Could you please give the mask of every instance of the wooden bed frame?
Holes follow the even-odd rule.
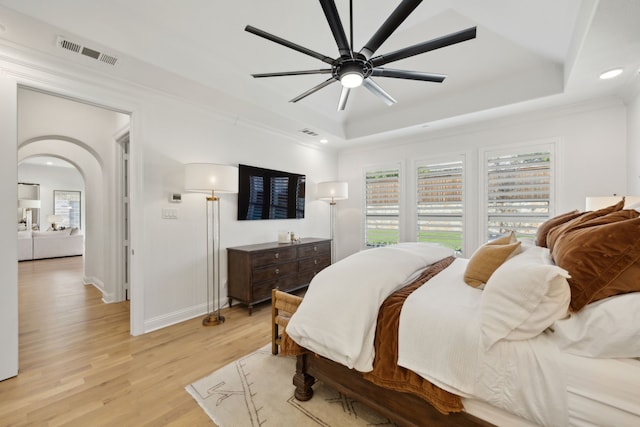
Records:
[[[309,352],[297,356],[296,371],[293,377],[293,383],[295,387],[295,398],[301,401],[310,400],[313,396],[313,386],[316,381],[321,381],[343,394],[362,403],[393,422],[401,426],[456,426],[460,427],[475,426],[488,427],[492,424],[464,412],[445,415],[439,412],[431,405],[419,397],[412,394],[396,391],[378,386],[365,379],[361,373],[313,353]],[[277,355],[281,337],[279,333],[279,327],[285,327],[291,315],[303,299],[274,289],[272,295],[272,353]]]

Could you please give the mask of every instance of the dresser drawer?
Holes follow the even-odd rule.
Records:
[[[259,282],[269,280],[277,279],[277,278],[297,273],[298,269],[298,261],[291,261],[289,262],[271,265],[265,267],[255,268],[252,273],[252,277],[254,282]]]
[[[316,271],[312,270],[308,271],[299,273],[298,277],[300,282],[303,283],[309,284],[315,276],[319,273],[320,269]]]
[[[298,250],[298,257],[303,258],[315,256],[320,255],[330,255],[331,247],[330,243],[317,243],[315,244],[311,244],[299,247]]]
[[[295,247],[284,247],[279,249],[260,252],[253,254],[251,258],[252,266],[255,267],[259,267],[294,260],[297,258],[297,252]]]
[[[331,259],[330,253],[304,259],[299,261],[299,272],[315,271],[317,272],[330,265]]]
[[[276,280],[272,280],[264,282],[254,283],[253,292],[253,301],[262,301],[271,298],[271,289],[278,289],[283,291],[287,291],[299,287],[299,279],[297,275],[288,275],[290,276],[283,277]]]

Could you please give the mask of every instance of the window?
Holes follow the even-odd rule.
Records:
[[[399,215],[400,193],[400,172],[398,167],[392,168],[383,168],[367,171],[365,176],[366,196],[366,205],[365,212],[366,216],[365,233],[365,243],[367,247],[385,246],[385,245],[398,243],[399,239]]]
[[[54,214],[62,217],[64,219],[58,224],[68,227],[74,227],[81,228],[81,191],[66,191],[54,190]]]
[[[487,175],[487,186],[488,238],[492,239],[513,229],[519,237],[535,238],[536,228],[549,217],[552,191],[552,151],[547,145],[546,149],[528,151],[516,154],[507,154],[487,153],[486,159]]]
[[[463,233],[463,211],[464,205],[463,178],[464,166],[463,159],[445,162],[431,163],[418,163],[416,173],[416,209],[417,215],[416,224],[417,242],[436,242],[462,253]]]

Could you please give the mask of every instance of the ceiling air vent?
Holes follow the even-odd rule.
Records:
[[[319,136],[319,134],[311,129],[306,128],[301,130],[300,131],[300,132],[309,136],[315,137]]]
[[[61,36],[58,36],[57,41],[57,46],[68,51],[82,55],[90,58],[113,66],[117,64],[118,59],[111,55],[106,54],[94,49],[87,47],[75,42],[69,40]]]

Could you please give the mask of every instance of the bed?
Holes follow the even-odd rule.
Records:
[[[640,426],[640,219],[636,210],[623,208],[624,202],[593,212],[571,212],[550,219],[539,228],[536,243],[520,242],[512,232],[481,247],[468,259],[454,257],[452,251],[434,244],[406,243],[363,251],[339,261],[317,275],[291,317],[282,336],[281,351],[298,357],[294,379],[296,399],[311,399],[313,383],[318,379],[375,409],[399,425],[549,425],[593,425]]]

